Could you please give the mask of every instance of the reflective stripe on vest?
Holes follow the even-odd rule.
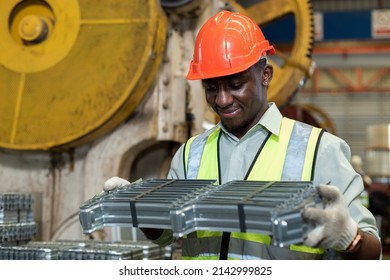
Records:
[[[254,163],[246,179],[250,180],[273,181],[307,181],[312,180],[313,166],[317,144],[320,138],[322,130],[287,118],[283,118],[279,136],[271,135],[266,142]],[[281,248],[270,245],[271,240],[270,236],[251,233],[231,233],[228,258],[237,259],[262,259],[266,258],[291,259],[313,259],[322,258],[323,250],[299,245],[292,245],[288,248]],[[184,155],[184,165],[187,170],[187,179],[213,179],[219,182],[218,141],[220,133],[220,127],[199,136],[191,138],[186,145]],[[221,232],[198,231],[194,234],[197,238],[183,238],[183,259],[218,259],[221,241]]]
[[[272,246],[267,246],[257,241],[247,240],[239,238],[234,238],[233,235],[238,233],[233,233],[229,245],[229,252],[228,259],[234,260],[239,259],[255,260],[264,259],[295,259],[293,260],[302,259],[321,259],[323,258],[322,254],[315,254],[308,252],[289,250],[288,248],[284,248]],[[215,260],[219,259],[220,247],[222,239],[221,235],[217,236],[213,236],[206,238],[187,238],[182,240],[187,243],[182,248],[182,259],[189,260],[198,259],[196,260],[211,259]]]
[[[279,136],[271,135],[256,161],[247,180],[282,181],[310,181],[311,179],[313,162],[316,144],[322,130],[287,118],[283,118],[281,131]],[[307,151],[304,153],[301,151]]]
[[[197,136],[190,138],[186,144],[184,156],[184,161],[187,175],[185,179],[195,179],[199,178],[206,179],[212,179],[219,180],[218,172],[218,163],[217,148],[220,129],[219,127],[207,133]],[[204,168],[200,169],[200,166],[208,166],[208,168]],[[206,157],[203,155],[209,155]]]

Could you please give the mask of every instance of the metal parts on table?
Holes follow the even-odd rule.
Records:
[[[37,224],[34,222],[27,222],[25,223],[10,223],[0,224],[0,244],[16,242],[25,242],[31,240],[33,236],[37,233]]]
[[[123,259],[142,260],[157,260],[164,259],[166,253],[166,249],[148,241],[141,241],[135,242],[131,241],[111,242],[88,240],[83,241],[79,240],[59,240],[61,241],[39,242],[30,242],[24,245],[18,246],[0,246],[0,259],[13,260],[119,260]]]
[[[304,207],[319,207],[321,203],[311,182],[283,181],[276,182],[256,181],[233,181],[220,185],[214,185],[215,181],[211,180],[184,180],[150,179],[115,189],[110,192],[103,192],[80,206],[79,219],[85,233],[90,233],[106,226],[137,227],[171,229],[174,236],[180,237],[196,230],[258,233],[272,236],[273,245],[282,247],[292,244],[298,244],[303,241],[308,229],[302,218],[301,213]]]
[[[6,192],[4,193],[0,193],[0,223],[9,223],[26,222],[30,222],[33,220],[32,209],[32,205],[33,201],[31,193],[20,193]]]
[[[0,244],[9,244],[29,242],[37,232],[37,225],[33,219],[33,213],[32,209],[33,199],[31,193],[26,193],[7,192],[3,193],[0,193]]]

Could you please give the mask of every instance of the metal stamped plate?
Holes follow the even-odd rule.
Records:
[[[156,228],[171,229],[174,236],[179,237],[197,230],[258,233],[272,236],[272,245],[282,247],[303,242],[309,227],[304,223],[301,213],[304,207],[318,207],[320,201],[311,182],[293,181],[233,181],[220,185],[215,185],[213,180],[187,180],[149,179],[122,187],[110,192],[104,192],[83,203],[80,207],[79,217],[84,233],[89,233],[107,226]]]

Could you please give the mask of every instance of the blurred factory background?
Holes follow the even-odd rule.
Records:
[[[81,240],[144,242],[142,234],[135,229],[108,228],[91,236],[83,235],[78,216],[80,204],[102,191],[103,183],[113,175],[131,180],[165,177],[174,152],[189,137],[199,133],[217,121],[205,104],[201,84],[197,81],[186,81],[185,77],[192,54],[195,36],[205,20],[221,9],[237,10],[255,19],[262,28],[267,39],[276,47],[277,55],[270,60],[275,69],[275,77],[269,89],[269,99],[279,105],[285,115],[326,129],[347,141],[363,175],[369,178],[369,206],[376,216],[380,228],[385,256],[390,251],[390,0],[218,0],[214,1],[198,0],[9,0],[0,2],[0,182],[0,245],[21,244],[30,240],[50,244],[58,240],[76,241]],[[15,200],[21,200],[16,214],[6,207],[15,206]],[[16,230],[10,224],[18,224],[22,220],[30,223]]]

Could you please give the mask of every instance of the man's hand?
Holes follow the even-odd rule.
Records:
[[[336,186],[320,184],[318,187],[318,192],[323,201],[324,205],[323,209],[312,207],[305,208],[303,212],[303,216],[306,222],[313,226],[303,244],[310,247],[317,247],[326,249],[331,248],[339,250],[346,250],[356,236],[358,228],[356,222],[350,217],[346,203],[342,194]]]
[[[112,177],[109,179],[104,183],[103,190],[107,192],[119,187],[122,187],[126,185],[130,184],[130,182],[122,178],[118,177]]]

